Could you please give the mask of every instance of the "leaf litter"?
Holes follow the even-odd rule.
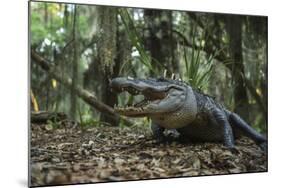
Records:
[[[31,182],[31,186],[72,184],[79,183],[90,183],[114,181],[135,180],[157,178],[180,177],[186,177],[204,175],[212,175],[251,172],[267,172],[267,155],[251,140],[245,137],[240,138],[236,142],[237,153],[233,153],[227,149],[222,144],[216,143],[186,143],[174,142],[166,144],[160,144],[156,142],[152,135],[150,130],[146,127],[118,127],[102,126],[83,129],[79,126],[72,126],[72,122],[64,122],[66,125],[51,130],[45,124],[31,124],[31,145],[30,150]]]

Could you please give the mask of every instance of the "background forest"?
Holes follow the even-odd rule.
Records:
[[[101,124],[110,124],[114,126],[126,124],[126,119],[122,119],[112,116],[111,108],[114,104],[127,102],[126,96],[118,97],[108,89],[109,79],[119,76],[145,77],[160,77],[166,71],[169,78],[172,74],[211,95],[230,109],[238,113],[260,132],[266,132],[267,126],[267,17],[257,16],[244,16],[208,13],[162,10],[81,5],[50,3],[31,2],[30,13],[31,76],[31,111],[40,111],[63,112],[83,126],[93,126]],[[38,63],[41,57],[45,59],[46,63],[55,67],[57,74],[48,74]],[[148,125],[149,120],[145,118],[140,120],[132,120],[137,124]],[[95,101],[91,106],[86,96],[94,97]],[[77,93],[77,88],[89,93]]]

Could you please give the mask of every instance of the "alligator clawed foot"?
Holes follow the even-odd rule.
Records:
[[[229,145],[231,146],[227,145],[223,145],[224,149],[229,151],[233,154],[236,155],[240,153],[236,146],[234,145]]]
[[[240,153],[238,149],[234,146],[230,147],[227,147],[227,148],[232,154],[236,155]]]

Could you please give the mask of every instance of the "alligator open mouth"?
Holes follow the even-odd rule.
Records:
[[[148,89],[144,90],[133,86],[122,86],[114,89],[119,93],[124,92],[128,92],[129,94],[134,96],[141,95],[143,99],[140,101],[135,101],[131,104],[127,104],[126,106],[114,106],[114,111],[122,115],[130,116],[135,117],[145,116],[147,113],[150,104],[151,105],[158,105],[167,95],[165,91],[151,91]]]
[[[142,100],[138,100],[138,102],[131,103],[126,106],[115,106],[114,110],[121,115],[132,117],[142,117],[146,116],[151,117],[162,115],[168,112],[174,112],[183,105],[186,97],[185,92],[185,88],[169,82],[155,79],[137,79],[131,78],[118,77],[111,80],[110,85],[111,89],[117,93],[128,92],[129,94],[134,96],[138,95],[142,96]],[[141,97],[134,97],[134,99],[138,99]]]

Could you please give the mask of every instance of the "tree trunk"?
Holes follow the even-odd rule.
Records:
[[[229,38],[229,51],[230,57],[232,60],[232,64],[230,65],[232,73],[233,82],[234,90],[235,112],[239,113],[244,119],[249,120],[248,105],[248,100],[245,82],[244,78],[243,78],[245,74],[244,71],[243,61],[242,48],[242,19],[240,16],[234,15],[228,15],[226,21],[226,26]]]
[[[128,73],[130,68],[132,68],[132,56],[131,58],[132,47],[131,43],[129,39],[128,33],[126,31],[124,27],[118,27],[117,34],[117,50],[116,63],[114,67],[113,73],[113,77],[115,77],[119,75],[120,74],[124,74]],[[123,23],[118,23],[118,25],[121,25]]]
[[[117,47],[116,41],[117,27],[117,12],[116,8],[108,7],[98,7],[98,13],[99,17],[98,24],[102,32],[100,36],[100,39],[97,44],[98,54],[98,62],[100,63],[101,79],[100,81],[101,85],[101,92],[102,100],[105,104],[110,105],[114,105],[117,100],[117,95],[109,90],[109,81],[113,75],[113,68],[115,64]],[[119,122],[115,119],[108,117],[104,116],[104,114],[101,114],[100,120],[110,124],[114,126],[118,126]]]
[[[144,38],[145,36],[145,48],[149,51],[151,56],[153,60],[155,60],[160,63],[152,63],[154,68],[158,69],[158,71],[164,68],[168,70],[168,76],[173,72],[179,73],[178,66],[178,62],[174,54],[175,42],[173,37],[172,15],[172,11],[152,10],[148,9],[144,11],[144,15],[145,23],[147,24],[145,33]],[[159,64],[164,65],[160,66]]]

